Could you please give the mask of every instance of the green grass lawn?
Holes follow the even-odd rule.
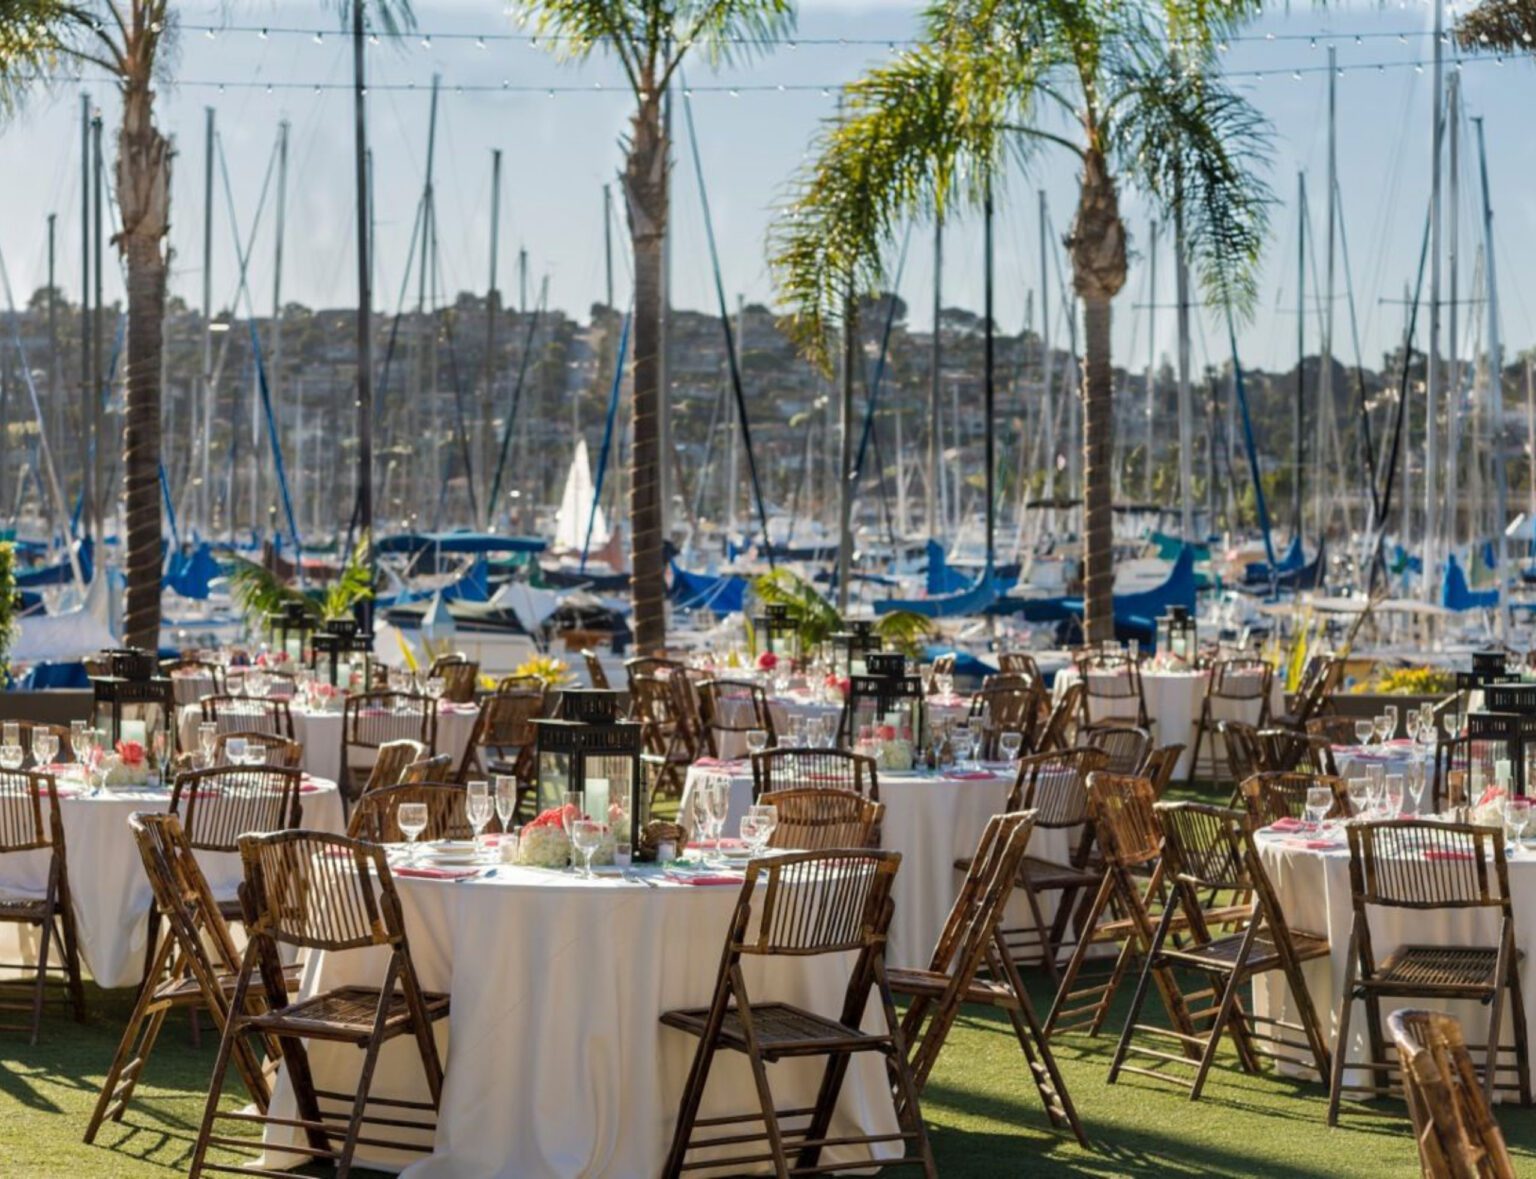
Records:
[[[1094,1146],[1085,1152],[1069,1137],[1053,1132],[1045,1121],[1008,1025],[991,1019],[965,1019],[960,1022],[922,1100],[940,1170],[944,1176],[1262,1176],[1339,1179],[1418,1174],[1415,1151],[1402,1105],[1346,1106],[1342,1127],[1331,1131],[1324,1125],[1325,1097],[1318,1086],[1218,1068],[1199,1103],[1190,1104],[1181,1091],[1133,1077],[1111,1087],[1104,1082],[1112,1042],[1073,1034],[1057,1039],[1057,1056]],[[51,1015],[40,1046],[31,1049],[13,1032],[0,1041],[0,1175],[37,1177],[167,1176],[185,1172],[200,1117],[214,1049],[210,1035],[194,1050],[184,1017],[169,1020],[138,1097],[122,1125],[106,1125],[92,1148],[80,1139],[129,1005],[127,993],[90,990],[90,1022],[83,1026]],[[1536,1175],[1536,1112],[1502,1107],[1497,1114],[1521,1172]],[[1034,997],[1043,1010],[1047,997],[1042,987]]]

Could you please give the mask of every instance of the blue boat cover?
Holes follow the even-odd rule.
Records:
[[[18,571],[16,575],[17,587],[23,589],[69,584],[73,582],[73,573],[68,556],[51,565]],[[87,539],[76,542],[82,580],[88,585],[92,579],[93,572],[92,557],[92,542]]]
[[[931,596],[950,594],[971,588],[972,582],[964,574],[949,567],[946,560],[944,547],[938,541],[930,539],[926,545],[927,568],[926,573],[926,591]]]
[[[1481,591],[1472,591],[1455,555],[1451,554],[1447,558],[1442,586],[1441,604],[1446,608],[1458,612],[1476,609],[1489,609],[1497,607],[1499,600],[1499,592],[1497,588]]]
[[[538,553],[547,549],[547,542],[543,538],[498,535],[463,531],[436,533],[403,533],[381,538],[374,547],[381,553],[414,553],[433,548],[444,552],[465,553],[517,552]]]
[[[874,602],[875,614],[885,614],[900,611],[910,612],[931,618],[968,616],[983,613],[1001,596],[996,578],[989,566],[975,583],[955,592],[936,595],[921,599],[887,599]]]
[[[163,580],[164,586],[185,598],[196,600],[206,600],[210,594],[210,582],[223,575],[223,570],[214,557],[207,542],[200,542],[189,555],[178,551],[172,554],[168,569]]]
[[[674,561],[671,565],[672,577],[670,596],[679,609],[709,609],[719,615],[744,611],[748,584],[746,577],[733,574],[714,576],[692,573],[684,569]]]

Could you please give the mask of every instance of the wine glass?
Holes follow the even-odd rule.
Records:
[[[227,737],[224,747],[225,760],[230,765],[242,765],[246,763],[249,747],[249,743],[247,738],[236,736]]]
[[[471,780],[466,785],[466,816],[472,828],[477,850],[481,850],[483,832],[493,814],[494,807],[490,793],[490,783],[485,780]]]
[[[760,856],[769,844],[778,825],[779,817],[776,805],[759,803],[748,807],[748,813],[756,820],[759,842],[754,851],[754,855]]]
[[[749,812],[739,819],[739,835],[742,842],[748,849],[750,856],[754,858],[759,854],[759,846],[761,838],[759,818]]]
[[[155,732],[151,744],[151,754],[155,763],[160,782],[163,786],[168,784],[169,772],[172,758],[170,736],[167,730],[161,729]]]
[[[574,823],[585,816],[584,793],[579,791],[563,793],[561,818],[562,826],[568,840],[572,840]],[[571,863],[574,868],[574,855]]]
[[[1448,712],[1442,719],[1442,723],[1444,731],[1447,737],[1453,739],[1459,735],[1459,719],[1456,714]]]
[[[1373,726],[1378,744],[1385,745],[1395,731],[1395,718],[1385,712],[1373,718]]]
[[[56,735],[41,728],[33,729],[32,738],[32,752],[35,765],[39,768],[51,764],[58,751],[58,740]]]
[[[70,746],[76,762],[83,763],[85,752],[87,748],[86,735],[89,726],[85,720],[71,720],[70,725]]]
[[[217,722],[200,722],[197,731],[200,752],[205,765],[211,764],[214,751],[217,742],[218,732]]]
[[[0,728],[0,744],[9,745],[21,745],[20,724],[14,721],[3,722],[3,728]]]
[[[972,760],[975,744],[975,735],[968,726],[956,726],[952,734],[955,759],[955,769],[965,771],[973,768]]]
[[[517,800],[517,781],[514,775],[496,775],[494,780],[495,792],[495,809],[504,839],[510,829],[509,824],[515,812]]]
[[[592,862],[593,855],[601,844],[605,829],[603,824],[587,818],[579,818],[572,823],[571,836],[573,847],[581,854],[583,861],[583,874],[586,879],[593,879]]]
[[[1531,800],[1521,797],[1510,797],[1505,800],[1503,807],[1503,816],[1505,829],[1511,855],[1518,854],[1522,835],[1530,821]]]
[[[436,703],[441,701],[446,688],[445,680],[438,676],[429,676],[425,682],[426,694]]]
[[[1016,762],[1019,758],[1023,742],[1023,735],[1016,731],[1004,731],[999,735],[998,744],[999,750],[1005,760],[1011,763]]]
[[[1422,801],[1427,783],[1426,766],[1421,762],[1415,761],[1408,764],[1405,768],[1405,776],[1407,791],[1413,802],[1415,814],[1422,814]]]
[[[809,746],[808,725],[808,719],[804,716],[793,716],[790,721],[790,743],[792,747],[803,748]]]
[[[426,830],[428,823],[428,809],[426,803],[416,802],[402,802],[398,807],[396,813],[396,822],[401,832],[406,838],[409,850],[409,862],[414,863],[419,857],[416,840]]]
[[[769,733],[763,729],[751,729],[746,732],[746,744],[749,754],[755,755],[767,749],[769,744]]]
[[[840,718],[838,714],[827,714],[820,717],[818,721],[821,736],[820,745],[826,748],[835,748],[837,732]]]
[[[1334,798],[1331,788],[1324,785],[1308,786],[1305,803],[1305,812],[1307,821],[1315,826],[1320,826],[1333,806]]]
[[[1363,746],[1367,746],[1371,744],[1372,737],[1375,731],[1375,722],[1372,718],[1355,721],[1354,728],[1358,743]]]
[[[1388,721],[1387,740],[1395,739],[1399,718],[1399,707],[1394,704],[1387,704],[1383,710],[1383,715]]]
[[[1383,799],[1387,817],[1392,818],[1400,817],[1403,811],[1403,806],[1405,790],[1405,779],[1403,774],[1391,774],[1386,776],[1383,794]]]
[[[9,770],[19,770],[25,759],[25,749],[19,742],[15,743],[5,742],[0,744],[0,765]]]
[[[1368,775],[1366,780],[1367,786],[1367,801],[1371,817],[1380,817],[1382,812],[1385,783],[1384,777],[1372,775]]]
[[[945,673],[935,676],[936,695],[940,698],[947,701],[953,697],[954,689],[954,678],[952,674]]]
[[[1368,795],[1369,781],[1364,778],[1350,778],[1347,783],[1347,795],[1350,807],[1351,815],[1355,817],[1364,817],[1368,801]]]
[[[104,746],[105,733],[99,729],[89,728],[85,730],[84,745],[84,759],[87,769],[87,780],[94,796],[104,791],[107,773],[106,758]]]
[[[730,778],[724,775],[711,774],[707,776],[702,786],[703,818],[711,850],[706,862],[717,865],[720,861],[720,840],[728,814],[730,798]]]
[[[1405,720],[1405,734],[1410,743],[1417,746],[1419,742],[1419,735],[1421,727],[1421,715],[1416,709],[1407,713]]]

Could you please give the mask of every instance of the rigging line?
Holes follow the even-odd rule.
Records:
[[[479,514],[469,442],[462,384],[457,361],[456,344],[453,328],[454,309],[448,308],[435,313],[441,317],[448,347],[450,377],[454,400],[456,429],[465,477],[471,518],[478,518]],[[433,212],[431,229],[434,263],[439,283],[443,282],[441,256],[437,249],[436,218]],[[439,524],[448,481],[444,476],[440,481],[438,512]]]
[[[579,568],[579,573],[585,573],[611,449],[613,444],[615,423],[619,404],[633,316],[632,305],[623,320],[606,414],[598,464],[583,542]]]
[[[743,444],[770,570],[774,570],[776,566],[757,464],[752,444],[747,404],[743,389],[737,351],[732,333],[699,147],[689,91],[680,71],[684,97],[683,105],[703,216],[728,359],[732,388],[736,403]]]
[[[494,516],[495,506],[498,501],[504,472],[508,456],[536,331],[539,321],[546,308],[548,296],[549,279],[547,275],[543,278],[539,300],[529,318],[523,346],[519,359],[517,376],[512,390],[509,409],[503,429],[497,465],[490,494],[486,506],[487,528]]]
[[[862,473],[867,450],[871,440],[877,403],[886,368],[899,297],[896,293],[900,288],[911,238],[912,222],[909,222],[900,253],[894,280],[887,299],[887,312],[883,325],[880,348],[872,379],[866,373],[867,401],[860,441],[855,460],[853,474],[856,489],[858,479]]]
[[[1365,380],[1359,327],[1340,186],[1336,177],[1331,200],[1335,202],[1336,225],[1338,229],[1340,253],[1345,279],[1350,328],[1355,355],[1354,365],[1361,433],[1361,443],[1374,519],[1380,516],[1380,505],[1374,443],[1372,437],[1369,401]]]

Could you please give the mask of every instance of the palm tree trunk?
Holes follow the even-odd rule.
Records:
[[[1085,357],[1082,394],[1084,413],[1084,631],[1088,643],[1114,638],[1113,601],[1113,542],[1112,527],[1113,379],[1111,360],[1111,301],[1105,298],[1084,301]]]
[[[659,398],[662,286],[662,245],[668,210],[668,145],[661,126],[661,107],[647,78],[643,98],[632,122],[632,136],[624,178],[634,260],[633,374],[630,509],[635,644],[640,653],[662,650],[666,641],[666,619],[660,465]]]
[[[1113,436],[1113,381],[1110,334],[1112,301],[1125,282],[1126,268],[1125,230],[1118,212],[1118,195],[1101,151],[1092,147],[1085,153],[1078,208],[1067,244],[1072,255],[1074,288],[1085,307],[1085,359],[1082,392],[1084,416],[1084,629],[1087,642],[1108,640],[1114,637],[1113,597],[1112,472]]]
[[[162,245],[168,228],[170,194],[170,148],[153,121],[153,96],[146,66],[142,74],[129,74],[123,86],[123,111],[116,171],[122,230],[117,242],[126,257],[128,314],[124,430],[124,511],[126,529],[124,642],[128,646],[157,650],[160,626],[162,539],[160,468],[162,339],[167,263]]]

